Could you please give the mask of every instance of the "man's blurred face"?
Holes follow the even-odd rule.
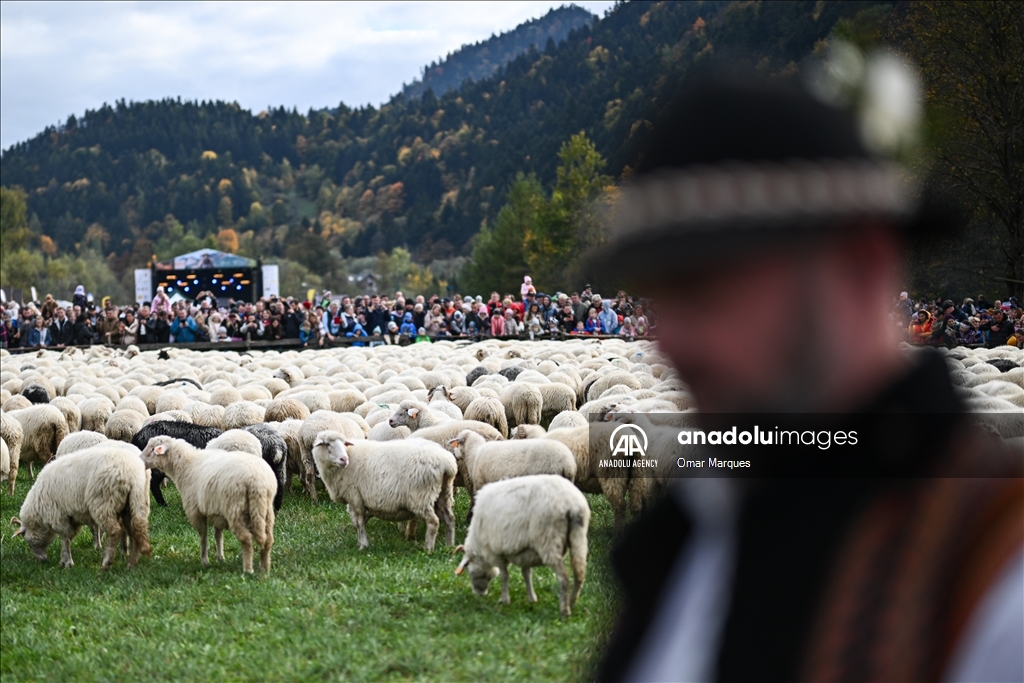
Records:
[[[663,283],[655,285],[655,296],[660,308],[658,345],[671,357],[682,378],[690,387],[702,412],[736,412],[788,407],[791,398],[800,396],[804,383],[813,379],[800,374],[807,354],[811,353],[820,316],[827,312],[802,305],[814,283],[809,281],[801,261],[807,259],[806,252],[778,250],[746,259],[735,259],[689,274],[682,281],[671,276]]]

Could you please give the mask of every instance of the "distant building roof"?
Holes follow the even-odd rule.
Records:
[[[252,267],[256,266],[256,261],[243,256],[228,253],[208,248],[198,250],[177,256],[171,260],[163,262],[157,264],[157,268],[166,270],[173,269],[226,268],[235,267]]]

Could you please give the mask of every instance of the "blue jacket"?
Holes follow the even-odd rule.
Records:
[[[414,337],[417,333],[417,329],[413,322],[413,314],[406,312],[404,318],[399,330],[400,334],[407,334]]]
[[[362,334],[359,336],[366,336],[365,329],[357,321],[354,325],[352,330],[346,333],[346,337],[356,337],[356,331],[358,331]],[[354,342],[351,346],[365,347],[367,343],[361,342]]]
[[[602,302],[602,310],[598,316],[602,325],[603,333],[608,334],[615,334],[619,326],[617,314],[611,308],[611,299],[604,299]]]
[[[175,336],[175,343],[191,343],[197,340],[198,325],[191,316],[187,316],[183,324],[181,319],[176,317],[170,326],[170,333]]]

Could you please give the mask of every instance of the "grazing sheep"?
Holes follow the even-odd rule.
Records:
[[[501,390],[500,399],[505,408],[507,421],[510,428],[520,424],[540,424],[542,418],[543,398],[538,387],[529,383],[512,382]]]
[[[9,456],[9,462],[6,477],[8,484],[8,495],[13,495],[15,482],[20,464],[20,454],[24,433],[20,422],[4,412],[0,412],[0,439],[8,446]]]
[[[158,421],[143,426],[135,435],[132,440],[133,445],[143,451],[150,439],[159,436],[167,436],[183,440],[197,448],[204,448],[208,442],[222,433],[221,429],[213,427],[204,427],[185,422],[171,421]],[[165,473],[158,469],[153,469],[150,485],[151,493],[159,506],[168,507],[160,489],[161,485],[166,478]]]
[[[549,432],[558,429],[568,428],[588,425],[587,418],[577,411],[573,410],[560,413],[555,417],[551,421],[548,428]]]
[[[369,517],[395,521],[422,519],[426,525],[425,547],[428,553],[433,551],[440,521],[446,525],[446,544],[454,544],[453,484],[457,469],[455,458],[441,446],[421,439],[409,438],[399,443],[349,440],[341,433],[329,430],[318,433],[313,448],[313,456],[333,502],[347,503],[351,520],[357,531],[359,549],[368,547],[365,525]],[[409,524],[407,536],[414,534],[415,524]]]
[[[30,475],[34,481],[33,463],[39,462],[44,464],[53,458],[60,443],[68,432],[66,420],[60,410],[48,404],[39,404],[20,410],[7,412],[6,415],[18,421],[22,429],[23,436],[18,460],[20,464],[28,463]],[[12,468],[9,480],[9,492],[13,493],[13,478],[16,474],[12,447]]]
[[[562,616],[570,616],[585,581],[588,546],[587,537],[591,513],[586,497],[562,477],[553,475],[531,475],[489,484],[479,491],[465,544],[459,548],[466,552],[456,571],[457,575],[468,569],[474,593],[484,595],[494,577],[500,575],[502,582],[501,603],[510,603],[508,564],[515,564],[521,567],[529,602],[538,602],[532,584],[531,567],[548,565],[559,579],[559,606]],[[570,555],[574,582],[571,594],[564,558],[567,551]]]
[[[119,401],[115,407],[115,412],[122,410],[133,410],[139,413],[144,419],[150,416],[147,406],[144,401],[137,397],[129,394]],[[73,429],[72,431],[78,431]]]
[[[302,461],[302,453],[299,436],[299,432],[302,426],[302,420],[290,419],[280,422],[268,423],[268,426],[275,430],[282,438],[286,446],[285,487],[290,490],[292,474],[299,473],[304,488],[303,492],[309,495],[309,491],[305,489],[306,482],[303,476],[304,468]]]
[[[270,569],[275,519],[273,500],[277,484],[273,472],[261,462],[244,453],[216,450],[199,450],[183,440],[159,435],[150,440],[142,454],[142,460],[147,468],[160,468],[173,480],[180,493],[184,509],[190,523],[200,535],[201,563],[208,565],[207,539],[208,523],[214,524],[217,559],[223,562],[223,530],[229,528],[241,544],[243,572],[253,573],[253,540],[260,545],[260,569],[266,573]]]
[[[240,392],[233,386],[219,386],[211,392],[209,404],[214,405],[218,405],[226,408],[233,404],[244,400]]]
[[[250,425],[263,423],[265,420],[265,409],[256,404],[251,402],[242,401],[231,405],[224,409],[223,424],[225,429],[240,429]]]
[[[508,423],[504,406],[499,399],[482,396],[473,400],[465,410],[464,419],[469,420],[474,420],[488,424],[500,432],[503,438],[508,438]]]
[[[457,420],[463,419],[463,411],[453,401],[454,396],[451,391],[443,385],[439,385],[428,392],[428,406],[433,410],[441,412],[445,414],[452,419]]]
[[[414,437],[428,440],[447,448],[452,440],[462,432],[468,430],[475,432],[488,441],[503,441],[504,438],[499,431],[490,425],[482,422],[471,420],[462,420],[460,421],[449,421],[433,427],[422,428],[413,433]]]
[[[3,404],[2,409],[3,412],[7,412],[24,409],[34,405],[27,397],[17,394],[12,396]]]
[[[10,453],[9,449],[5,441],[0,440],[0,480],[5,480],[9,477],[11,464]]]
[[[93,398],[88,398],[80,403],[78,407],[81,413],[81,429],[87,431],[95,431],[101,433],[105,432],[106,422],[114,411],[115,403],[106,397],[97,397]]]
[[[434,410],[425,403],[413,400],[403,400],[389,419],[389,423],[391,427],[407,426],[414,433],[420,428],[436,426],[453,420],[447,414]]]
[[[38,404],[47,403],[51,400],[51,396],[42,385],[33,383],[24,386],[20,393],[33,404]]]
[[[149,415],[157,414],[156,404],[161,395],[165,392],[161,387],[146,385],[142,385],[129,391],[128,396],[136,396],[146,404]]]
[[[136,449],[122,445],[113,447],[103,444],[64,456],[43,469],[21,507],[19,517],[11,520],[20,526],[14,536],[23,536],[38,561],[46,561],[48,546],[55,536],[60,536],[62,545],[61,567],[74,566],[69,545],[84,524],[93,527],[97,541],[101,531],[106,533],[107,543],[101,566],[105,571],[112,564],[124,533],[130,539],[128,564],[130,568],[137,564],[138,554],[151,555],[148,533],[149,498],[147,493],[148,475]]]
[[[287,419],[296,419],[303,420],[309,417],[311,412],[305,404],[293,397],[277,398],[266,408],[265,415],[266,422],[282,422]]]
[[[80,431],[71,433],[62,440],[56,452],[54,457],[58,458],[70,453],[87,449],[110,440],[104,435],[96,432],[88,431]]]
[[[131,443],[134,435],[143,427],[144,417],[134,410],[121,410],[112,413],[106,422],[104,433],[108,439]]]
[[[181,391],[164,391],[157,399],[155,405],[155,413],[167,412],[174,410],[181,410],[191,399],[188,395]]]
[[[487,441],[475,432],[466,429],[448,444],[453,448],[463,481],[472,501],[475,501],[475,493],[488,483],[530,474],[550,474],[562,476],[571,482],[575,479],[577,468],[573,453],[566,445],[542,439],[533,439],[522,441]]]
[[[212,439],[206,444],[205,449],[212,450],[220,450],[236,452],[243,452],[258,457],[262,457],[262,447],[258,438],[254,435],[246,431],[238,429],[226,430],[216,437]]]
[[[567,385],[555,382],[537,385],[542,398],[542,421],[548,423],[561,412],[575,411],[577,395],[575,391]]]
[[[540,425],[530,425],[520,424],[512,432],[511,438],[518,440],[542,438],[546,435],[547,431]]]
[[[490,374],[487,368],[481,365],[476,367],[466,375],[466,385],[472,387],[476,380],[486,375]]]
[[[319,411],[327,411],[331,410],[331,402],[328,396],[323,391],[317,390],[306,390],[288,394],[286,398],[292,398],[299,401],[304,404],[311,413]]]
[[[288,448],[283,437],[272,427],[266,424],[247,426],[245,430],[256,437],[259,441],[261,448],[260,456],[274,472],[278,482],[278,486],[275,493],[274,502],[275,512],[279,510],[282,504],[287,475]]]

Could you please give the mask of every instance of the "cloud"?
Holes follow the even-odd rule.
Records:
[[[0,3],[0,148],[5,149],[76,113],[121,99],[136,100],[167,98],[233,100],[252,110],[281,105],[305,109],[322,106],[380,104],[418,76],[422,66],[461,47],[540,16],[561,2],[537,1],[532,2],[162,3]],[[612,2],[577,2],[596,14],[602,14]]]

